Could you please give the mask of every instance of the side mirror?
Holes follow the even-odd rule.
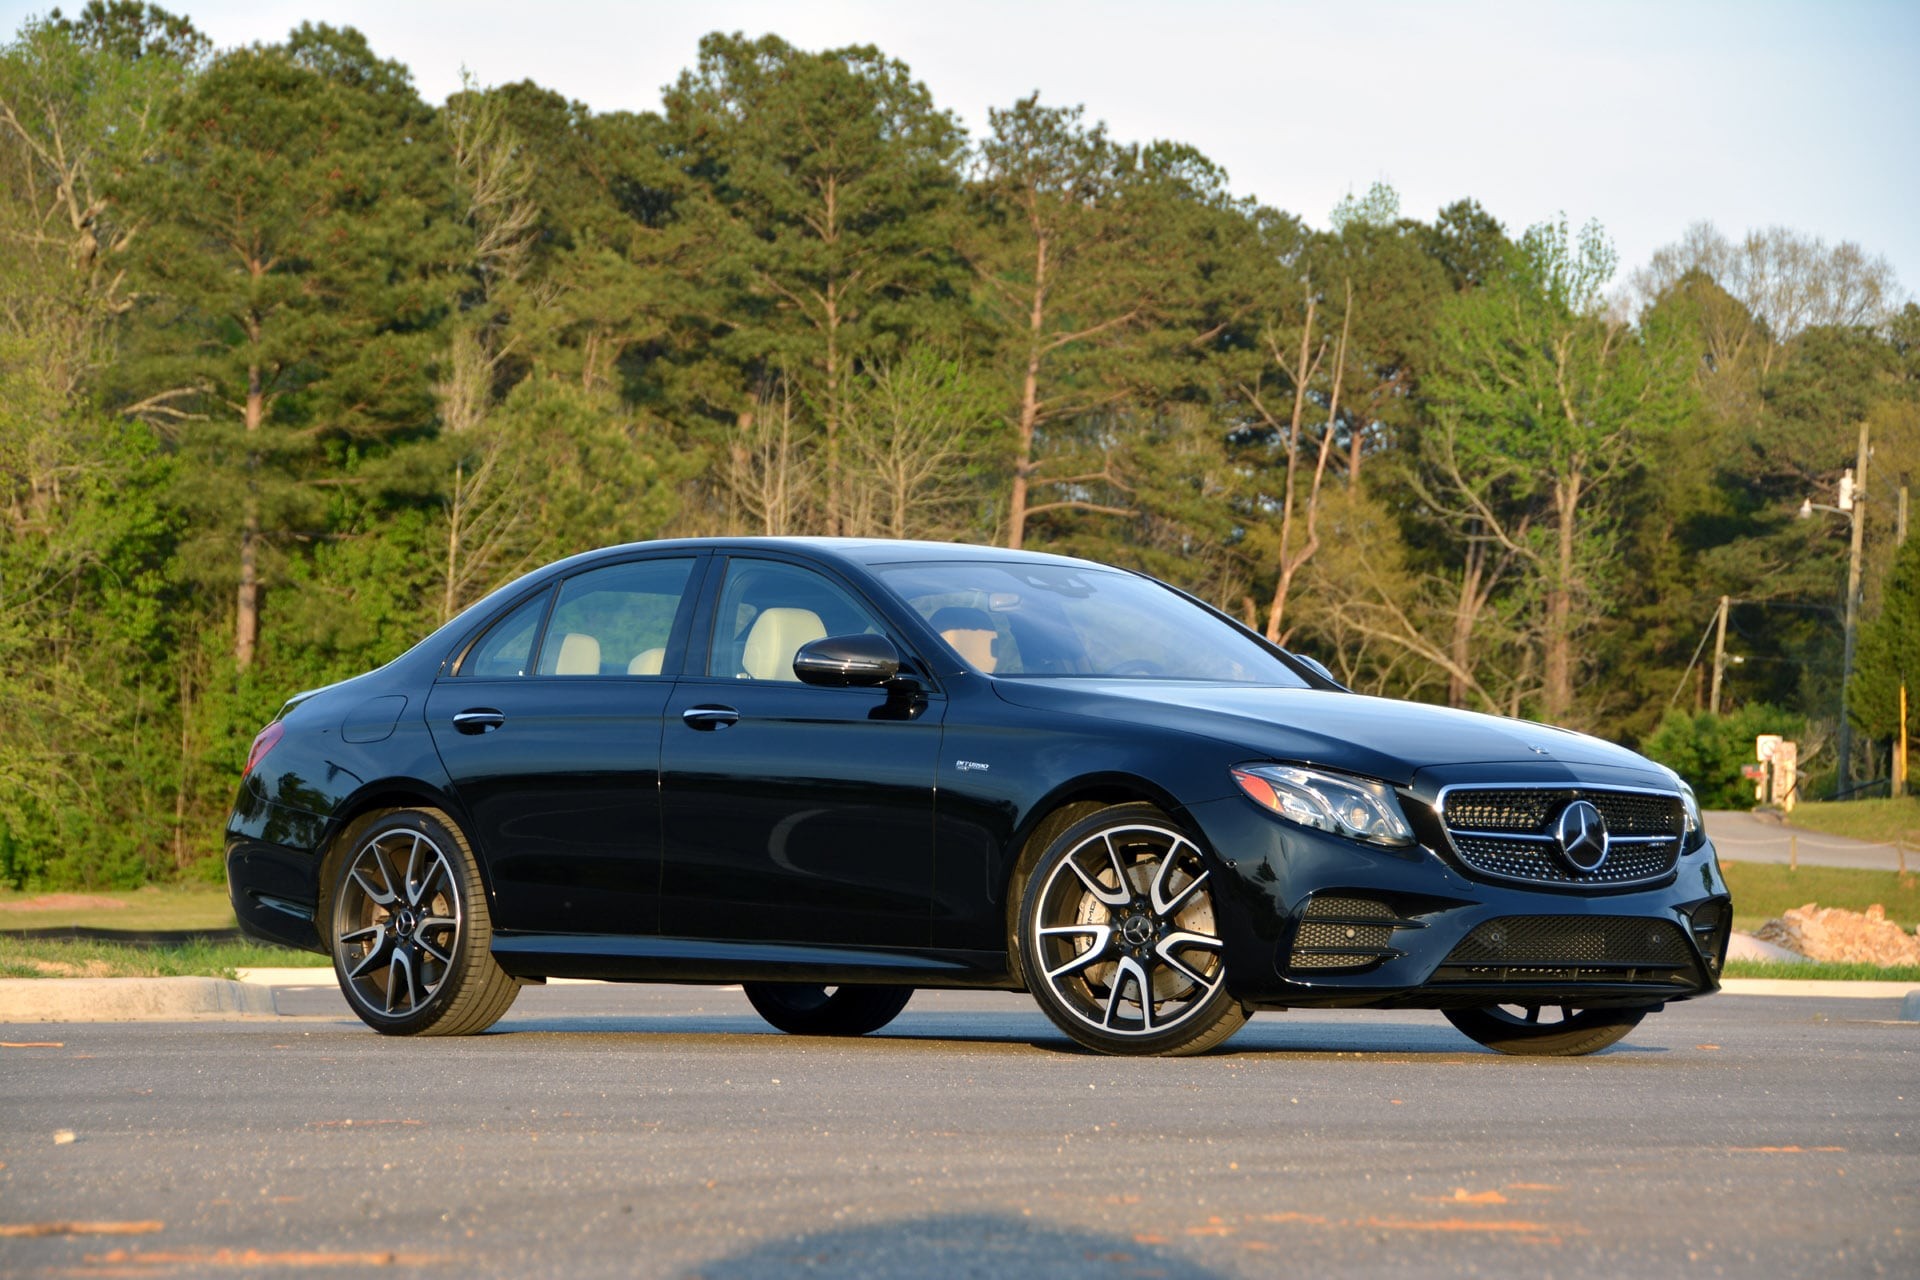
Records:
[[[1346,686],[1342,684],[1322,662],[1308,655],[1293,651],[1288,651],[1290,656],[1296,661],[1337,688],[1346,690]]]
[[[875,687],[885,685],[900,672],[899,653],[887,637],[870,634],[858,634],[818,639],[802,646],[793,659],[793,673],[805,684],[827,687]]]

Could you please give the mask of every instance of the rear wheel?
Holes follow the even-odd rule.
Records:
[[[490,953],[491,924],[482,884],[468,842],[446,815],[431,809],[404,809],[385,814],[357,832],[339,866],[331,897],[331,936],[335,973],[354,1013],[380,1033],[398,1035],[462,1035],[479,1033],[494,1024],[512,1004],[520,987],[496,963]]]
[[[1109,1054],[1196,1054],[1223,1042],[1247,1021],[1249,1014],[1227,991],[1223,944],[1217,930],[1209,868],[1192,838],[1152,805],[1136,803],[1104,808],[1064,831],[1047,849],[1029,877],[1020,915],[1020,940],[1026,982],[1044,1013],[1064,1032],[1084,1046]]]
[[[1458,1030],[1487,1048],[1506,1054],[1525,1056],[1580,1056],[1596,1052],[1617,1042],[1637,1026],[1650,1010],[1630,1008],[1581,1009],[1557,1005],[1501,1005],[1477,1009],[1445,1010],[1445,1016]]]
[[[772,1026],[789,1034],[825,1036],[860,1036],[883,1028],[905,1008],[913,993],[913,988],[896,986],[828,986],[816,984],[773,982],[747,982],[742,987],[754,1009]]]

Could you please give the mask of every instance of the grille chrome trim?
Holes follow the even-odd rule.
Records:
[[[1562,889],[1620,889],[1655,884],[1674,875],[1686,836],[1684,802],[1679,792],[1650,787],[1564,782],[1472,782],[1444,785],[1435,796],[1434,810],[1444,831],[1449,853],[1462,867],[1478,878]],[[1607,814],[1610,847],[1620,851],[1591,872],[1579,871],[1558,855],[1556,835],[1540,829],[1560,808],[1582,798],[1598,804],[1603,810],[1614,809],[1629,830],[1614,832],[1615,813]],[[1479,794],[1486,798],[1468,812],[1448,816],[1457,796]],[[1499,801],[1516,793],[1541,796],[1520,815],[1512,812],[1523,806]],[[1648,833],[1647,826],[1664,825],[1668,830]]]

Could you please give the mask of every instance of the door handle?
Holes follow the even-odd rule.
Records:
[[[463,734],[475,735],[489,732],[502,726],[505,721],[505,716],[500,710],[488,708],[472,708],[455,714],[452,721],[455,728]]]
[[[693,728],[703,730],[715,730],[727,727],[737,722],[739,718],[739,712],[731,707],[716,705],[705,705],[688,708],[682,714],[683,721]]]

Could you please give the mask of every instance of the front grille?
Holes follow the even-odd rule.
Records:
[[[1457,945],[1433,976],[1436,983],[1590,982],[1696,985],[1692,956],[1680,927],[1669,921],[1633,917],[1521,916],[1485,921]]]
[[[1415,922],[1401,919],[1388,904],[1375,899],[1343,894],[1317,894],[1310,899],[1299,923],[1287,959],[1287,967],[1294,970],[1350,970],[1367,968],[1381,961],[1402,954],[1389,945],[1395,928],[1421,927]]]
[[[1568,887],[1612,887],[1653,882],[1671,874],[1679,858],[1685,817],[1679,797],[1670,793],[1565,787],[1450,787],[1442,798],[1441,817],[1454,853],[1470,872],[1489,878]],[[1553,828],[1566,806],[1581,798],[1592,803],[1603,816],[1609,835],[1608,857],[1591,872],[1574,867],[1561,853]]]

